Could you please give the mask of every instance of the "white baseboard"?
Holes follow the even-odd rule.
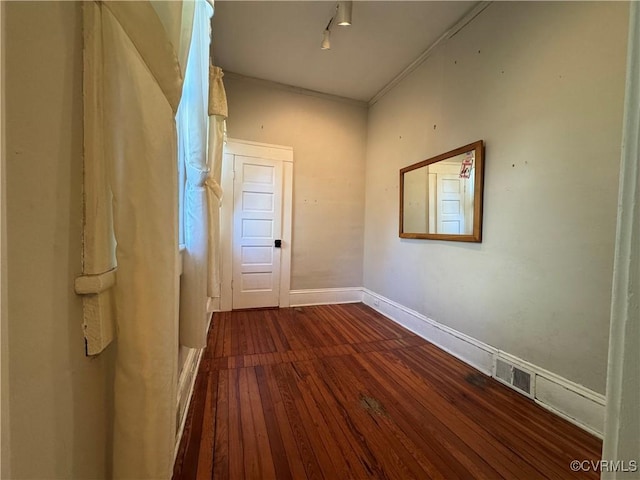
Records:
[[[177,431],[174,452],[174,463],[179,448],[185,425],[187,415],[193,392],[197,374],[204,349],[190,349],[179,377],[178,386],[177,406],[176,410],[178,430]]]
[[[580,385],[575,384],[563,378],[561,383],[536,373],[536,402],[545,408],[588,431],[602,440],[604,431],[605,406],[606,402],[605,396],[592,391]]]
[[[475,368],[488,375],[495,377],[495,362],[498,357],[532,372],[532,389],[536,403],[602,439],[604,428],[605,396],[590,390],[544,369],[439,323],[419,313],[365,288],[362,292],[362,301],[366,304],[382,314]]]
[[[363,297],[363,302],[389,318],[468,364],[486,374],[492,376],[494,369],[494,357],[499,353],[497,349],[444,325],[438,323],[423,315],[369,290],[364,288]]]
[[[208,296],[207,301],[207,311],[208,313],[217,312],[221,311],[221,301],[220,297],[216,297],[214,298]]]
[[[347,303],[357,303],[362,302],[362,287],[351,287],[347,288],[308,289],[304,290],[290,290],[290,307],[302,306],[321,305]]]

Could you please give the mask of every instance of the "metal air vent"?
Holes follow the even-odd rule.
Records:
[[[533,397],[532,384],[532,373],[510,363],[503,359],[496,359],[495,378],[515,389],[528,396]]]

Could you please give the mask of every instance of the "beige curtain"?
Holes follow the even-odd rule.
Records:
[[[194,0],[171,1],[165,0],[149,0],[152,6],[156,12],[164,28],[169,41],[173,46],[177,55],[183,79],[185,75],[188,56],[191,43],[191,37],[193,29],[194,14],[196,1]]]
[[[85,307],[85,323],[106,325],[115,318],[117,328],[116,361],[114,387],[113,474],[115,478],[158,479],[171,477],[176,427],[176,397],[178,342],[178,303],[179,277],[178,262],[177,170],[175,117],[182,90],[181,68],[164,26],[149,1],[132,2],[87,2],[84,9],[85,53],[85,170],[89,166],[89,178],[85,177],[85,191],[91,181],[95,190],[85,193],[85,220],[92,230],[85,229],[85,241],[91,244],[84,252],[84,264],[93,266],[76,286],[88,298],[98,299],[99,316]],[[97,348],[104,348],[108,342],[103,341]]]
[[[208,83],[209,50],[210,36],[210,20],[214,9],[204,0],[198,0],[195,5],[193,28],[182,96],[177,117],[179,144],[180,166],[186,172],[186,180],[184,190],[184,243],[183,270],[180,297],[180,343],[191,348],[204,348],[206,344],[207,325],[210,315],[207,311],[207,282],[209,247],[208,242],[209,220],[209,211],[206,181],[210,173],[210,167],[207,154],[207,136],[208,122],[207,109],[209,88]]]
[[[208,198],[209,229],[208,242],[209,247],[207,293],[210,298],[220,298],[220,267],[221,263],[220,250],[220,207],[222,199],[221,176],[222,158],[225,130],[225,120],[228,114],[226,94],[223,82],[223,73],[220,67],[210,66],[209,73],[209,149],[208,153],[210,166],[209,175],[206,182]]]
[[[117,336],[113,447],[113,473],[115,478],[171,478],[176,427],[176,396],[179,329],[186,346],[203,347],[206,341],[207,299],[210,291],[212,244],[217,248],[217,239],[212,240],[210,225],[218,232],[218,207],[221,196],[219,184],[224,115],[218,112],[208,126],[208,52],[211,6],[203,0],[179,2],[87,2],[84,10],[85,186],[84,199],[85,213],[83,274],[76,282],[76,291],[83,296],[87,353],[98,354]],[[177,143],[183,156],[187,180],[185,191],[185,234],[187,246],[184,263],[182,299],[179,294]],[[223,93],[220,71],[216,71],[216,102]],[[207,155],[207,134],[212,136],[215,155]]]

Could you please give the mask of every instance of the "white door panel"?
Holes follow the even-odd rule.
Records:
[[[266,264],[268,265],[273,263],[273,251],[272,247],[244,246],[241,249],[242,263],[245,265],[262,265]]]
[[[275,240],[281,239],[282,219],[282,162],[273,160],[236,155],[234,162],[235,179],[234,184],[233,299],[233,309],[279,306],[280,267],[280,249],[274,247]]]
[[[438,173],[436,176],[437,180],[437,233],[448,234],[462,234],[465,232],[464,223],[464,190],[463,179],[460,179],[458,174],[442,174]]]
[[[247,210],[257,212],[270,212],[274,211],[274,196],[272,193],[254,192],[243,192],[243,197],[242,201],[244,209]]]
[[[253,239],[255,243],[267,242],[274,237],[274,229],[273,220],[267,219],[255,219],[241,218],[241,237],[244,239]],[[246,210],[243,210],[245,214],[250,213]]]

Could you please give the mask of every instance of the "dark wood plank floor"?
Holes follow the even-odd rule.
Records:
[[[602,442],[397,325],[362,304],[216,313],[196,382],[193,397],[174,470],[174,479],[362,479],[531,479],[598,478],[597,474],[571,473],[570,460],[599,460]]]

